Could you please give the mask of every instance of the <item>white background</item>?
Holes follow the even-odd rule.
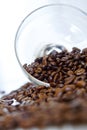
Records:
[[[23,73],[16,59],[14,51],[14,40],[16,32],[17,29],[19,25],[23,18],[33,10],[43,5],[50,3],[64,3],[78,7],[87,12],[87,0],[0,0],[0,90],[6,90],[7,92],[18,88],[19,87],[24,83],[28,81],[28,80]]]

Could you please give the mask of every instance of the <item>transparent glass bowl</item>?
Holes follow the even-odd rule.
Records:
[[[46,83],[39,80],[35,78],[26,71],[23,67],[23,66],[25,63],[30,64],[38,57],[48,54],[53,50],[61,51],[62,50],[66,48],[66,49],[70,51],[72,48],[73,47],[77,47],[81,49],[87,47],[87,13],[75,7],[69,5],[61,4],[50,4],[52,5],[47,5],[39,8],[30,13],[29,15],[25,17],[23,21],[21,23],[17,31],[15,39],[15,53],[18,61],[21,67],[25,74],[33,83],[41,85],[49,86],[49,83]]]

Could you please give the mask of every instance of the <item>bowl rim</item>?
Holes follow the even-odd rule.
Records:
[[[30,12],[28,15],[26,15],[19,25],[17,29],[14,41],[14,49],[17,60],[21,68],[28,78],[29,79],[31,79],[29,80],[36,84],[40,85],[44,85],[48,87],[49,85],[50,87],[50,84],[39,80],[37,79],[26,71],[23,67],[23,65],[22,65],[18,56],[17,49],[16,50],[17,44],[17,38],[21,28],[26,19],[39,10],[43,9],[43,8],[56,6],[63,7],[68,7],[76,10],[83,14],[83,15],[87,17],[87,12],[86,12],[79,8],[75,6],[67,4],[59,3],[55,3],[51,4],[47,4],[39,7]]]

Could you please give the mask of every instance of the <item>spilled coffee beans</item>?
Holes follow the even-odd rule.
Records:
[[[6,130],[18,128],[18,129],[22,128],[26,129],[25,128],[29,129],[33,127],[38,128],[53,126],[58,126],[62,125],[69,124],[69,123],[73,125],[76,124],[78,125],[87,124],[87,48],[84,48],[81,52],[79,48],[74,47],[71,52],[65,51],[63,51],[59,53],[55,51],[54,51],[48,55],[35,59],[35,61],[30,65],[25,64],[24,67],[28,73],[29,73],[39,80],[46,82],[50,84],[50,87],[43,86],[39,85],[37,86],[31,83],[27,83],[16,90],[4,96],[0,99],[0,130]]]

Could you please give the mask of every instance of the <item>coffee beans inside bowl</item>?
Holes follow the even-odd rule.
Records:
[[[83,49],[82,51],[79,49],[75,47],[74,47],[71,52],[69,52],[66,50],[59,53],[57,51],[53,51],[48,55],[46,55],[42,57],[37,58],[33,63],[28,65],[26,64],[25,63],[23,67],[27,70],[26,71],[36,78],[44,82],[50,83],[53,86],[59,86],[63,87],[65,85],[70,85],[68,84],[75,85],[81,87],[82,87],[86,86],[87,80],[87,48]]]
[[[37,58],[32,64],[28,65],[26,63],[23,67],[27,70],[26,71],[36,78],[44,82],[50,83],[50,87],[39,85],[38,86],[32,83],[27,83],[22,86],[18,89],[4,96],[0,99],[0,129],[3,130],[18,128],[29,128],[27,129],[34,127],[42,128],[52,126],[58,126],[66,124],[78,125],[87,124],[87,48],[84,48],[81,52],[79,48],[74,47],[71,52],[66,51],[66,50],[59,53],[56,51],[51,52],[49,55],[46,55],[42,57]]]

